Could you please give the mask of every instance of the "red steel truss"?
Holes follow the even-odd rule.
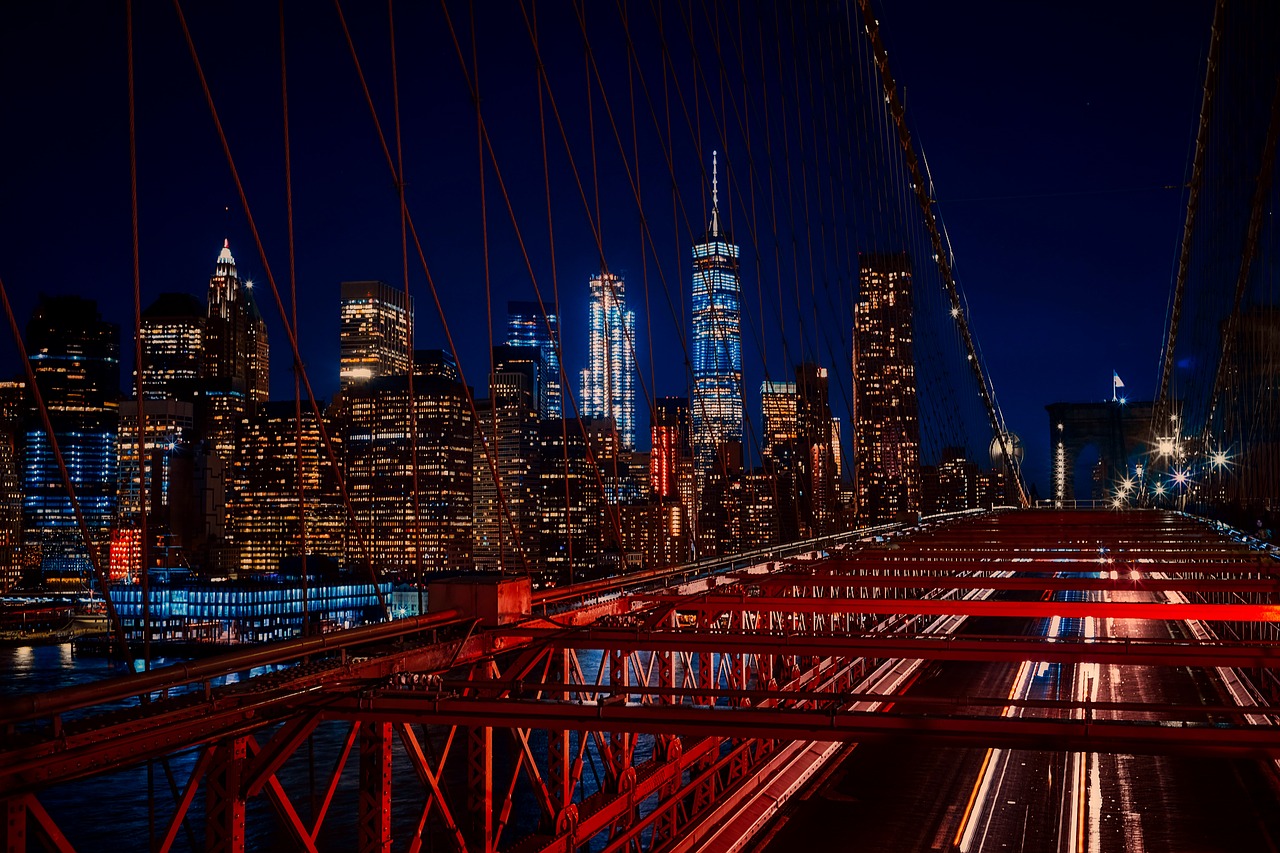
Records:
[[[940,745],[1264,757],[1280,757],[1280,732],[1260,710],[1230,703],[1188,706],[1159,702],[1040,701],[906,692],[930,660],[1234,668],[1255,681],[1267,701],[1279,655],[1276,559],[1196,519],[1158,512],[1022,511],[932,521],[914,528],[810,543],[788,558],[765,554],[535,593],[527,610],[449,608],[426,616],[285,643],[53,693],[0,699],[0,798],[7,808],[6,850],[74,849],[43,792],[151,761],[184,758],[153,833],[159,851],[195,842],[211,850],[245,850],[257,799],[294,847],[348,846],[367,852],[438,846],[455,850],[693,850],[713,825],[766,789],[768,781],[818,754],[805,744],[926,738]],[[1049,637],[1035,629],[1050,619],[1156,619],[1197,626],[1161,642],[1095,636]],[[974,618],[993,616],[1015,627],[998,636],[973,632]],[[308,797],[289,770],[305,761],[314,780]],[[333,808],[354,785],[354,812]],[[328,732],[326,753],[315,755],[319,732]],[[227,684],[226,675],[267,668]]]

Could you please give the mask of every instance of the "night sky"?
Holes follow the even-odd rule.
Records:
[[[1132,399],[1150,399],[1157,377],[1213,4],[1114,4],[1101,12],[1067,4],[1009,2],[964,4],[895,0],[878,4],[882,32],[914,131],[924,146],[979,342],[1009,425],[1027,442],[1027,478],[1048,494],[1047,402],[1109,399],[1112,369],[1119,372]],[[120,323],[128,365],[133,314],[124,3],[7,3],[0,12],[0,116],[4,126],[0,197],[0,271],[23,325],[39,291],[96,297],[107,319]],[[403,285],[397,199],[336,15],[328,4],[286,3],[301,349],[318,396],[329,397],[337,387],[337,292],[342,279],[379,279]],[[222,240],[227,237],[270,322],[274,395],[292,394],[289,347],[173,11],[168,3],[136,3],[136,29],[141,275],[144,306],[164,290],[203,294]],[[641,384],[657,395],[686,394],[678,325],[688,303],[690,235],[706,228],[708,152],[720,147],[735,234],[748,255],[744,204],[734,193],[747,179],[743,141],[730,132],[726,149],[715,128],[716,95],[698,85],[681,101],[668,91],[679,205],[672,219],[672,181],[639,84],[633,76],[641,190],[659,258],[646,254],[630,185],[599,92],[592,99],[605,252],[609,268],[627,275],[630,306],[636,310]],[[401,3],[396,9],[407,197],[470,385],[483,392],[488,365],[476,119],[439,5]],[[480,3],[478,65],[483,109],[543,298],[558,285],[570,383],[583,365],[586,279],[601,263],[561,141],[548,112],[555,265],[550,262],[533,53],[517,3]],[[184,6],[282,295],[289,302],[276,4],[189,2]],[[594,207],[581,35],[570,4],[545,2],[538,9],[543,58]],[[748,296],[744,357],[748,389],[789,372],[782,349],[848,367],[799,317],[813,312]],[[533,287],[491,166],[485,171],[494,341],[500,343],[507,299],[534,299]],[[633,142],[626,48],[615,3],[586,4],[593,45],[628,152]],[[346,12],[386,133],[393,133],[385,6],[347,3]],[[643,75],[660,112],[664,104],[652,5],[634,0],[627,5]],[[447,346],[420,264],[410,258],[419,348]],[[698,41],[713,60],[704,10],[724,4],[662,5],[668,22],[692,11]],[[695,81],[688,43],[674,23],[669,31],[678,80]],[[471,25],[466,5],[448,6],[469,62]],[[9,334],[0,334],[0,370],[19,371]],[[758,422],[758,403],[749,392],[746,411]],[[772,41],[773,11],[758,31]],[[638,431],[648,428],[640,396]]]

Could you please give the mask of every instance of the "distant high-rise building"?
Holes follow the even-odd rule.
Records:
[[[508,303],[508,335],[506,343],[511,346],[536,347],[541,354],[542,374],[543,379],[536,401],[539,417],[545,420],[560,419],[563,415],[561,372],[559,354],[559,320],[555,302],[545,303],[545,315],[542,306],[538,302],[512,301]]]
[[[418,349],[414,351],[413,366],[415,377],[438,377],[454,383],[461,382],[460,373],[453,355],[443,349]]]
[[[147,400],[181,399],[194,402],[197,394],[197,384],[203,373],[206,321],[206,309],[196,297],[183,293],[163,293],[142,312],[140,335],[143,377],[142,397]],[[134,397],[138,398],[139,384],[135,370],[134,381]]]
[[[741,442],[743,433],[743,383],[741,348],[741,286],[739,276],[739,248],[721,226],[718,208],[718,190],[715,155],[713,151],[712,208],[709,230],[703,240],[692,247],[693,270],[692,287],[692,368],[694,383],[692,410],[694,450],[699,476],[703,477],[716,460],[719,446],[726,442]]]
[[[145,486],[139,472],[138,453],[138,401],[121,401],[119,409],[118,472],[118,518],[125,524],[135,523],[143,510],[154,505],[167,506],[171,477],[169,452],[188,439],[194,427],[194,406],[189,402],[174,400],[143,400],[145,435],[144,446],[145,460]]]
[[[860,518],[870,522],[891,520],[901,514],[914,514],[920,510],[920,438],[917,389],[913,351],[912,269],[909,254],[860,254],[859,301],[855,307],[854,349],[853,354],[854,400],[853,457]]]
[[[228,242],[224,240],[224,245],[216,261],[214,274],[209,281],[206,319],[202,392],[202,431],[223,460],[229,460],[235,449],[235,429],[245,414],[249,414],[257,404],[266,402],[269,395],[269,348],[265,323],[253,299],[251,283],[240,279]]]
[[[543,395],[544,375],[541,349],[531,346],[502,345],[492,348],[492,372],[490,378],[490,396],[494,398],[507,398],[526,397],[528,405],[534,415],[540,416],[540,401]]]
[[[799,504],[802,520],[806,526],[805,534],[812,536],[828,532],[836,516],[838,495],[836,490],[835,465],[832,455],[831,436],[832,415],[829,404],[828,375],[827,369],[811,363],[802,363],[796,367],[796,419]]]
[[[387,572],[416,572],[420,564],[425,572],[465,569],[472,563],[472,518],[474,427],[468,389],[442,372],[451,360],[425,358],[426,350],[418,366],[433,371],[419,373],[414,380],[414,401],[411,407],[407,377],[384,377],[350,390],[348,404],[349,425],[346,438],[347,486],[358,527],[349,529],[348,556],[352,563],[363,563],[367,557],[377,570]],[[416,434],[417,459],[414,463],[412,428]],[[415,473],[418,495],[414,501]]]
[[[239,571],[243,574],[279,571],[281,561],[301,554],[305,540],[306,552],[342,560],[346,514],[337,488],[336,476],[313,413],[303,409],[300,431],[294,401],[284,401],[260,405],[255,413],[243,420],[231,471],[231,493],[227,501],[227,524],[232,543],[238,551]],[[305,501],[300,508],[299,483],[300,476]],[[332,442],[341,442],[334,430],[329,430]]]
[[[795,448],[797,437],[797,412],[796,383],[790,382],[766,381],[761,383],[761,400],[763,427],[763,441],[762,454],[766,465],[772,469],[787,468],[794,462]]]
[[[380,281],[349,281],[340,285],[340,382],[343,389],[383,376],[404,374],[409,371],[411,360],[410,352],[413,317],[412,301],[402,289],[394,288]]]
[[[622,448],[631,449],[635,447],[635,400],[636,366],[634,347],[635,313],[626,309],[625,282],[620,276],[605,271],[589,280],[588,329],[588,367],[582,370],[580,404],[582,416],[588,418],[613,418]]]
[[[478,421],[475,432],[472,511],[473,515],[474,566],[482,570],[539,568],[537,504],[537,415],[530,386],[534,365],[525,356],[540,360],[538,349],[528,347],[495,347],[494,370],[490,377],[490,399],[477,401]],[[498,350],[514,351],[519,355],[509,358],[498,358]]]
[[[0,381],[0,595],[20,583],[22,567],[23,517],[23,499],[19,449],[27,391],[25,381]]]
[[[538,505],[539,545],[545,570],[559,582],[567,582],[596,567],[602,552],[604,517],[597,471],[591,459],[583,425],[575,420],[541,422],[538,427],[539,455]]]
[[[83,515],[96,546],[104,544],[116,511],[119,374],[119,326],[102,320],[95,302],[77,297],[42,297],[26,327],[26,344],[31,364]],[[69,496],[45,428],[37,412],[31,410],[26,419],[23,464],[25,540],[40,545],[43,570],[47,572],[83,572],[90,566]]]
[[[688,399],[683,397],[663,397],[656,400],[651,424],[650,483],[652,494],[660,500],[679,497],[679,477],[682,461],[691,456],[690,434],[692,429]]]

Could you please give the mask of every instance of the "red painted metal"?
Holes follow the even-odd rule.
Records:
[[[299,849],[313,849],[326,821],[353,819],[332,809],[351,751],[359,745],[357,822],[360,850],[389,849],[391,804],[414,795],[392,771],[400,752],[420,785],[422,808],[408,850],[442,845],[457,850],[655,850],[684,838],[741,796],[788,738],[859,741],[921,737],[942,745],[1245,756],[1280,755],[1280,730],[1254,725],[1236,707],[1145,703],[1085,703],[893,694],[867,688],[867,674],[909,660],[1034,661],[1159,666],[1239,667],[1269,674],[1280,660],[1280,641],[1250,630],[1279,618],[1272,558],[1242,547],[1195,520],[1156,513],[1026,512],[955,520],[877,542],[824,544],[804,559],[766,559],[749,569],[729,561],[610,579],[486,604],[398,623],[319,637],[33,699],[0,701],[0,724],[10,737],[0,749],[0,796],[33,834],[43,831],[29,804],[40,789],[183,750],[203,749],[160,847],[170,848],[200,786],[206,791],[211,849],[242,850],[246,800],[264,795]],[[1211,642],[925,634],[973,616],[1202,620],[1259,640]],[[351,734],[324,757],[323,797],[304,824],[277,773],[326,719],[351,721]],[[1146,593],[1147,601],[1007,602],[982,591],[1052,593],[1070,590]],[[307,665],[218,687],[220,674],[307,658]],[[518,808],[540,816],[533,836],[514,840],[511,824]],[[1188,604],[1155,604],[1149,598],[1158,589],[1189,598]],[[1118,571],[1117,578],[1066,578],[1062,572]],[[593,754],[604,763],[599,790],[589,768]],[[897,590],[890,599],[868,597],[864,590]],[[149,700],[121,710],[117,703],[142,695]],[[467,784],[448,789],[444,773]],[[1182,725],[1150,726],[1151,716]]]
[[[819,598],[721,594],[692,597],[664,595],[642,596],[643,601],[676,605],[680,612],[722,614],[740,610],[797,614],[906,614],[1030,618],[1101,618],[1160,620],[1206,620],[1270,622],[1280,621],[1280,604],[1169,604],[1134,602],[996,601],[917,599]]]

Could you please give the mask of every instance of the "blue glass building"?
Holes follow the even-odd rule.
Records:
[[[704,475],[715,462],[717,450],[725,441],[741,442],[743,433],[743,382],[741,348],[741,286],[739,274],[739,248],[720,226],[715,155],[713,151],[712,210],[709,230],[703,241],[692,246],[693,273],[692,284],[692,366],[694,390],[691,402],[695,461],[700,475]]]
[[[119,374],[119,326],[103,321],[95,302],[77,297],[42,297],[26,328],[26,344],[37,384],[48,411],[50,422],[91,536],[97,544],[105,543],[116,511]],[[27,543],[39,544],[44,573],[87,573],[91,565],[48,434],[38,413],[33,406],[26,416],[22,474],[23,486],[23,519]]]
[[[543,419],[561,419],[563,411],[559,350],[559,326],[556,304],[552,302],[545,303],[546,314],[539,302],[511,301],[508,305],[508,335],[506,343],[511,346],[536,347],[541,353],[541,374],[538,392],[537,406],[539,417]]]
[[[581,415],[586,418],[613,418],[622,450],[630,450],[635,448],[635,391],[637,372],[634,344],[635,338],[635,312],[626,308],[625,281],[621,276],[603,271],[589,280],[590,295],[588,309],[588,367],[581,372]]]

